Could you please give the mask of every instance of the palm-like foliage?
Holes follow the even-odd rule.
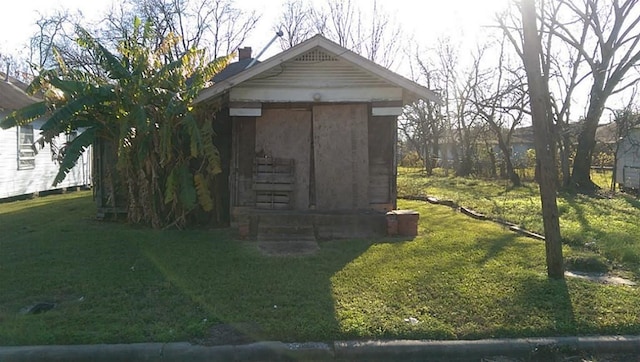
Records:
[[[204,51],[191,50],[177,59],[172,56],[171,48],[178,39],[171,35],[164,39],[159,47],[149,26],[136,19],[133,33],[120,42],[116,55],[103,46],[84,29],[77,29],[78,44],[85,49],[106,76],[100,77],[86,71],[66,68],[63,59],[58,59],[59,69],[43,71],[30,85],[29,92],[43,91],[46,100],[12,113],[1,124],[3,128],[24,124],[46,114],[46,121],[42,128],[42,140],[49,143],[60,133],[81,129],[85,130],[66,147],[54,184],[61,182],[87,147],[97,141],[110,143],[117,152],[116,168],[118,179],[127,193],[129,221],[149,223],[155,227],[173,224],[179,226],[185,225],[191,212],[198,209],[205,212],[213,212],[216,204],[214,189],[215,176],[221,172],[219,154],[213,142],[212,118],[199,116],[191,103],[213,75],[228,63],[229,56],[207,63]]]

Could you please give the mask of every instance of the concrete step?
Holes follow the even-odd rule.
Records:
[[[318,251],[319,247],[316,239],[313,225],[305,218],[298,218],[286,221],[287,217],[272,217],[265,219],[261,218],[258,224],[258,230],[257,237],[259,250],[267,255],[279,255],[284,256],[305,255],[309,255]]]
[[[270,214],[267,213],[258,215],[259,225],[268,225],[291,226],[298,226],[313,225],[314,215],[308,214],[285,213],[277,214]]]

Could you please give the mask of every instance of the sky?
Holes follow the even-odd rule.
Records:
[[[414,40],[423,47],[428,47],[440,37],[449,36],[468,47],[474,43],[483,26],[491,24],[495,12],[503,8],[509,0],[377,0],[381,7],[401,20],[406,31],[414,34]],[[3,4],[4,9],[0,14],[0,53],[26,57],[28,40],[36,31],[35,21],[43,14],[48,14],[57,9],[67,9],[73,12],[81,12],[84,19],[96,22],[114,2],[114,0],[19,0]],[[252,46],[256,55],[274,36],[273,27],[283,8],[284,0],[235,0],[236,6],[246,9],[255,9],[262,16],[257,28],[244,46]],[[281,49],[275,43],[265,53],[262,60],[276,53]],[[353,0],[363,7],[372,4],[373,0]],[[321,3],[324,0],[309,0]]]
[[[495,13],[505,8],[511,0],[377,0],[380,7],[402,22],[405,33],[413,35],[399,39],[408,47],[415,48],[410,42],[416,43],[423,52],[436,46],[438,40],[447,36],[455,44],[459,44],[459,54],[464,58],[471,59],[471,55],[486,36],[488,27],[495,26]],[[37,30],[35,23],[42,15],[50,14],[57,10],[65,9],[73,13],[81,13],[84,20],[88,22],[98,22],[110,7],[118,4],[121,0],[15,0],[3,3],[3,9],[0,13],[0,55],[26,59],[28,55],[27,47],[29,39]],[[275,35],[273,29],[276,21],[284,9],[285,0],[234,0],[236,6],[246,10],[255,10],[262,16],[256,28],[243,46],[251,46],[255,57]],[[405,57],[394,63],[391,70],[413,79],[409,63]],[[280,44],[274,43],[259,60],[264,60],[280,51]],[[374,0],[351,0],[362,9],[371,8]],[[618,97],[619,101],[609,102],[610,106],[621,108],[629,101],[624,97]],[[327,0],[305,0],[322,5]],[[584,107],[587,101],[578,99],[577,102]]]

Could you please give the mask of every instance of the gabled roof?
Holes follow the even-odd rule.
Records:
[[[289,61],[316,48],[320,48],[330,53],[336,57],[349,63],[393,85],[401,88],[413,95],[416,98],[433,101],[440,103],[441,100],[436,93],[359,55],[333,42],[318,34],[311,38],[252,67],[220,81],[219,81],[212,86],[201,91],[195,102],[199,103],[218,96],[238,85],[270,70],[285,62]]]
[[[7,78],[5,74],[0,72],[0,110],[9,111],[16,110],[40,101],[41,99],[28,95],[26,92],[27,85],[13,77],[8,77],[8,80],[4,80]]]

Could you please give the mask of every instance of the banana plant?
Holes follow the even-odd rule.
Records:
[[[90,72],[84,69],[70,69],[60,55],[56,57],[58,65],[55,69],[43,70],[30,84],[28,91],[33,94],[40,92],[45,96],[43,101],[13,112],[0,122],[2,129],[25,124],[43,116],[45,122],[41,129],[41,141],[50,144],[58,134],[79,130],[79,136],[71,141],[65,148],[54,183],[58,185],[75,165],[82,152],[97,141],[110,143],[116,151],[118,180],[126,191],[128,221],[160,227],[171,225],[182,227],[189,223],[191,213],[198,211],[208,213],[214,212],[220,196],[215,194],[214,180],[221,171],[219,152],[215,146],[211,115],[207,117],[193,105],[194,98],[228,62],[231,56],[208,61],[205,51],[193,49],[176,58],[171,50],[179,39],[171,34],[158,42],[150,23],[135,19],[132,33],[120,42],[113,53],[83,28],[76,28],[78,44],[99,68],[99,72]],[[209,108],[206,113],[213,114]]]

